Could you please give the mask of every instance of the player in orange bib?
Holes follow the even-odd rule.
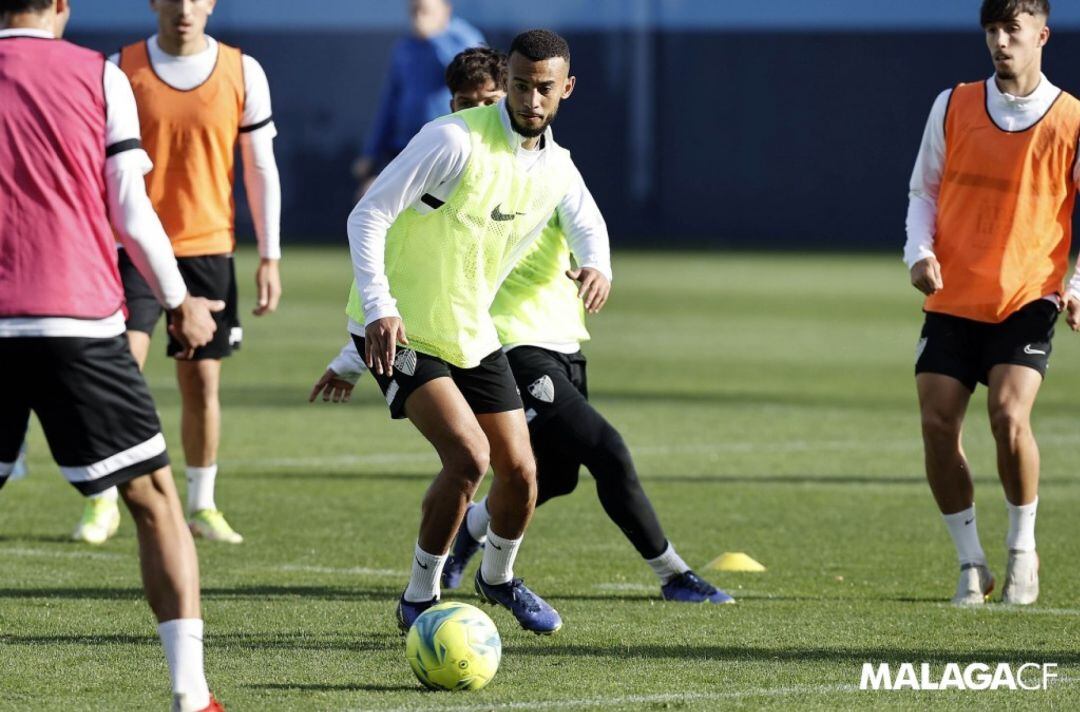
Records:
[[[959,606],[983,604],[995,586],[976,529],[973,482],[961,443],[962,424],[969,400],[978,382],[987,385],[989,418],[996,445],[998,472],[1006,496],[1009,521],[1006,543],[1008,558],[1002,601],[1013,604],[1032,604],[1038,597],[1039,583],[1034,531],[1038,500],[1039,454],[1029,418],[1045,374],[1057,315],[1068,301],[1070,327],[1080,325],[1080,304],[1069,295],[1080,295],[1080,281],[1076,276],[1065,291],[1073,209],[1080,178],[1077,156],[1080,133],[1080,101],[1052,85],[1041,71],[1042,52],[1050,37],[1048,0],[984,0],[980,16],[995,69],[994,77],[942,92],[933,105],[911,181],[905,256],[913,285],[926,295],[925,321],[917,347],[915,368],[929,485],[955,544],[962,570],[953,602]]]
[[[175,361],[182,402],[182,439],[187,468],[188,523],[195,536],[234,544],[242,541],[218,509],[214,496],[220,428],[219,385],[222,359],[239,346],[241,335],[233,254],[235,248],[233,191],[235,147],[239,144],[244,165],[246,195],[251,208],[261,259],[254,278],[258,294],[257,317],[275,311],[280,297],[279,258],[280,185],[272,144],[276,131],[272,121],[269,90],[265,74],[255,60],[205,34],[205,28],[216,0],[152,0],[150,4],[158,19],[158,34],[127,46],[111,58],[128,77],[135,93],[143,144],[155,167],[146,177],[147,191],[168,235],[190,293],[226,302],[225,310],[215,315],[219,323],[213,342],[195,352],[191,359]],[[162,312],[122,249],[119,261],[128,309],[127,327],[130,346],[140,367],[145,363],[151,335]],[[170,336],[168,355],[178,354],[178,344]]]

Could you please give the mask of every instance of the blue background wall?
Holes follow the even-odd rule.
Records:
[[[492,45],[505,48],[517,30],[546,25],[565,33],[571,44],[579,89],[560,114],[555,134],[573,153],[620,244],[705,244],[714,246],[897,249],[902,242],[907,182],[931,101],[939,91],[959,81],[983,78],[992,71],[977,23],[977,0],[847,0],[730,2],[718,0],[547,0],[539,4],[489,0],[458,0],[457,11],[485,31]],[[285,202],[285,240],[341,240],[354,186],[347,170],[369,125],[393,40],[407,29],[403,3],[392,0],[220,0],[210,31],[259,59],[271,79]],[[109,52],[154,30],[154,19],[144,3],[134,0],[80,0],[68,34],[74,40]],[[1080,3],[1058,3],[1051,26],[1056,30],[1047,53],[1047,74],[1060,86],[1080,94]]]

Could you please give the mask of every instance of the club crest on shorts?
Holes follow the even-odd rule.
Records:
[[[923,337],[918,340],[915,351],[915,362],[917,363],[925,350],[928,341],[927,337]]]
[[[544,375],[528,386],[528,390],[531,396],[540,401],[548,403],[552,403],[555,396],[555,391],[553,382],[549,375]]]
[[[417,363],[417,357],[416,352],[410,349],[401,349],[396,352],[394,363],[394,369],[408,376],[414,375]]]

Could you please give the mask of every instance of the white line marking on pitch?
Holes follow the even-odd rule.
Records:
[[[397,570],[356,567],[340,568],[321,566],[299,565],[280,565],[282,566],[265,567],[275,571],[316,573],[327,574],[371,576],[390,576],[397,577],[404,576],[405,572]]]
[[[585,707],[609,707],[623,705],[633,705],[740,699],[758,697],[776,697],[796,695],[829,694],[839,692],[859,692],[859,686],[852,684],[833,684],[835,685],[797,686],[710,692],[664,693],[660,694],[554,700],[466,705],[448,705],[442,702],[436,706],[414,706],[391,708],[359,708],[371,712],[414,712],[418,710],[445,710],[455,712],[483,712],[487,710],[510,710],[569,709]]]
[[[111,560],[126,559],[131,557],[125,555],[99,552],[77,551],[55,551],[43,549],[19,548],[12,548],[0,547],[0,555],[33,558],[39,557],[44,558],[85,559]]]

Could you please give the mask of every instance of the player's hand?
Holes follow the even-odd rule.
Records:
[[[931,256],[916,263],[911,269],[911,282],[914,287],[927,296],[932,295],[943,288],[940,264],[935,257]]]
[[[193,356],[195,349],[207,345],[212,340],[217,328],[213,313],[222,311],[226,304],[220,300],[210,300],[200,297],[194,297],[189,294],[181,305],[170,311],[169,333],[180,343],[182,349],[174,358],[186,360]]]
[[[255,274],[255,279],[257,298],[257,305],[253,312],[256,317],[276,311],[279,303],[282,291],[278,264],[279,260],[262,258]]]
[[[314,385],[309,397],[309,403],[314,402],[321,391],[323,402],[349,402],[354,384],[342,379],[331,369],[327,369]]]
[[[1066,312],[1066,321],[1068,326],[1074,331],[1080,331],[1080,299],[1070,294],[1066,297],[1066,301],[1064,309]]]
[[[367,366],[374,374],[392,376],[397,344],[409,345],[402,320],[397,317],[384,317],[373,322],[365,328],[365,350],[364,359]]]
[[[578,296],[582,299],[586,311],[591,314],[599,312],[605,304],[609,296],[611,287],[610,282],[604,274],[595,268],[583,267],[583,268],[567,270],[566,276],[579,284]]]

